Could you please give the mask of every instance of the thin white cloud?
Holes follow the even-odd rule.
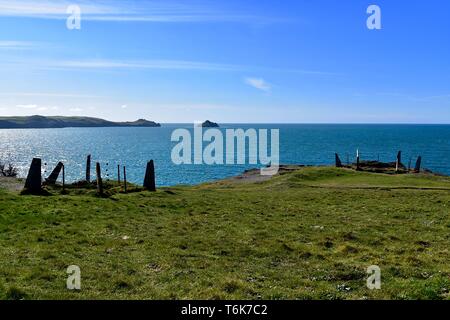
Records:
[[[103,1],[76,1],[54,0],[17,0],[13,1],[9,0],[0,0],[0,15],[7,16],[29,17],[48,18],[62,18],[62,16],[67,16],[67,8],[71,5],[77,4],[82,8],[82,12],[86,14],[115,14],[119,13],[119,8],[115,8],[111,6],[102,4]]]
[[[74,112],[81,112],[84,110],[80,108],[70,108],[69,111]]]
[[[436,100],[448,101],[450,98],[450,94],[443,94],[431,96],[418,96],[413,94],[397,92],[377,92],[376,95],[381,96],[396,98],[400,99],[404,99],[415,102],[427,102],[431,101]],[[366,97],[369,94],[365,94]]]
[[[32,42],[20,41],[6,41],[2,40],[1,42],[0,40],[0,49],[29,49],[35,46],[36,44]]]
[[[248,77],[250,78],[245,78],[245,83],[259,90],[267,92],[271,90],[271,85],[261,78],[254,78]]]
[[[15,108],[28,109],[32,109],[40,111],[54,110],[58,110],[60,108],[57,106],[40,106],[36,104],[20,104],[15,106],[17,107]]]
[[[56,0],[0,0],[0,16],[9,16],[49,19],[66,19],[69,15],[65,12],[70,5],[79,5],[81,9],[82,19],[86,20],[103,21],[112,21],[123,22],[127,21],[136,22],[234,22],[257,23],[269,23],[283,20],[264,16],[258,16],[249,12],[238,12],[224,8],[216,8],[212,7],[213,4],[217,6],[217,3],[212,2],[207,6],[199,1],[163,0],[155,0],[151,1],[145,0],[129,0],[125,1],[109,0],[80,0],[76,1]]]
[[[67,93],[57,93],[35,92],[0,92],[0,96],[25,97],[52,97],[73,98],[103,98],[105,97],[94,95],[77,94]]]
[[[27,104],[25,105],[16,105],[17,108],[30,109],[36,109],[38,106],[35,104]]]
[[[112,60],[108,59],[82,60],[36,60],[31,58],[26,60],[4,59],[0,61],[0,65],[18,68],[24,67],[29,68],[49,70],[74,70],[81,71],[128,70],[181,70],[240,72],[246,71],[247,72],[273,72],[296,73],[307,75],[330,76],[335,76],[340,74],[329,72],[301,70],[294,68],[277,68],[262,66],[251,66],[206,62],[163,59],[143,60]],[[258,89],[270,92],[271,86],[262,79],[250,77],[243,80],[248,84]],[[58,94],[54,94],[42,93],[42,95],[48,95],[61,96]],[[66,96],[72,96],[70,93]],[[39,96],[39,93],[34,94]]]
[[[177,70],[193,70],[216,71],[224,71],[239,70],[240,67],[231,65],[192,61],[170,60],[155,60],[133,61],[100,60],[66,60],[36,61],[31,60],[27,61],[19,61],[11,62],[20,65],[26,63],[30,64],[34,67],[56,69],[67,69],[86,70],[95,69],[100,70],[105,69],[154,69]]]
[[[122,109],[126,109],[129,107],[126,105],[122,105],[121,107]]]

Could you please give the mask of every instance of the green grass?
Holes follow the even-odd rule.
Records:
[[[82,191],[69,189],[69,195],[60,195],[58,191],[47,197],[24,196],[0,189],[0,298],[5,299],[450,299],[450,178],[436,176],[372,174],[324,167],[300,169],[260,183],[241,183],[231,180],[191,187],[166,188],[154,193],[140,191],[129,194],[114,193],[108,198],[97,198],[91,190],[84,195]],[[80,266],[82,275],[82,291],[75,292],[66,289],[66,267],[74,264]],[[382,272],[382,289],[370,291],[366,286],[366,268],[371,265],[379,265]]]

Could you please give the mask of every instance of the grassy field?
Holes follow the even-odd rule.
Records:
[[[190,187],[177,187],[161,189],[156,193],[141,192],[112,194],[109,198],[98,198],[93,191],[71,190],[64,196],[55,191],[49,196],[23,196],[13,191],[0,190],[0,298],[5,299],[406,299],[450,299],[450,178],[425,175],[389,175],[365,173],[325,167],[321,168],[306,168],[277,176],[268,181],[254,182],[230,180]],[[77,264],[81,269],[82,289],[77,292],[66,290],[66,267]],[[382,290],[369,290],[366,286],[366,268],[371,265],[381,266]]]

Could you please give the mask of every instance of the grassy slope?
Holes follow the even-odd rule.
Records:
[[[450,179],[441,177],[391,176],[361,173],[329,168],[305,168],[259,184],[225,181],[193,187],[170,188],[171,192],[117,194],[108,199],[99,199],[92,195],[58,195],[47,197],[23,196],[0,190],[0,298],[65,298],[74,299],[99,298],[130,299],[214,298],[273,299],[345,299],[378,298],[412,299],[416,298],[449,299],[450,279]],[[72,264],[80,265],[82,274],[82,290],[74,293],[65,289],[66,267]],[[366,288],[366,267],[375,264],[382,268],[382,290],[371,291]]]

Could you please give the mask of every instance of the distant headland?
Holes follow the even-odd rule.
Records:
[[[114,122],[102,119],[89,117],[74,117],[52,116],[48,117],[35,115],[36,116],[14,117],[0,117],[0,129],[21,129],[25,128],[29,129],[33,128],[56,128],[79,127],[160,127],[161,124],[143,119],[131,122]]]

